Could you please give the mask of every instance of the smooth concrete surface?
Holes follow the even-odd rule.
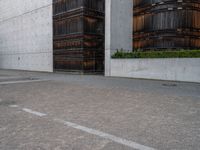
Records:
[[[0,3],[0,21],[4,21],[12,18],[17,17],[21,15],[24,15],[26,13],[30,13],[28,12],[34,11],[43,7],[45,7],[52,4],[52,0],[47,0],[37,1],[29,0],[23,1],[25,0],[14,0],[16,1],[10,0],[1,0]]]
[[[45,82],[20,83],[0,85],[0,149],[3,150],[95,150],[134,150],[134,149],[105,138],[90,134],[92,132],[87,128],[93,129],[150,147],[160,150],[199,150],[200,144],[200,84],[195,83],[175,82],[148,80],[129,79],[87,75],[87,76],[56,73],[45,73],[18,71],[0,70],[0,78],[12,78],[12,82],[16,78],[28,78],[30,77],[49,80]],[[89,133],[77,129],[79,125],[84,126]],[[76,123],[77,127],[72,124],[66,125],[66,121]],[[164,86],[172,83],[177,86]]]
[[[196,82],[200,82],[200,58],[173,58],[169,59],[112,59],[111,62],[111,76],[119,77],[140,78],[147,79],[166,80],[177,81]]]
[[[0,64],[0,68],[11,69],[27,70],[38,71],[46,71],[53,72],[53,45],[52,41],[53,37],[52,12],[52,1],[50,0],[35,1],[29,0],[23,1],[25,0],[1,0],[0,3]]]
[[[106,0],[106,5],[105,24],[105,75],[108,76],[110,75],[110,69],[111,71],[110,64],[110,60],[111,56],[117,49],[132,50],[132,43],[133,23],[133,0]]]

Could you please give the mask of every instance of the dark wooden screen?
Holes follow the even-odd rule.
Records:
[[[69,71],[92,72],[103,72],[104,52],[104,27],[105,13],[104,15],[105,10],[104,6],[105,4],[105,0],[53,0],[53,16],[54,42],[54,69],[57,70]]]
[[[200,0],[134,0],[134,20],[133,31],[134,29],[133,38],[133,45],[134,49],[173,49],[178,48],[191,49],[200,48]]]

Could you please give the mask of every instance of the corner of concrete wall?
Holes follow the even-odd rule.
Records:
[[[115,53],[117,49],[132,50],[132,43],[133,23],[133,0],[106,0],[106,5],[105,24],[105,76],[110,76],[111,74],[111,55]]]

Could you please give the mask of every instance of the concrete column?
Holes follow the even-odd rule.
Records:
[[[110,70],[111,56],[117,49],[132,50],[132,42],[133,22],[133,0],[106,0],[106,5],[105,24],[105,76],[110,76]]]

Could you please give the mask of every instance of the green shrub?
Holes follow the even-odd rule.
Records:
[[[117,50],[117,52],[111,57],[114,58],[200,58],[200,50],[173,50],[157,51],[144,51],[146,52],[136,50],[132,52],[124,52],[122,48],[121,50]]]

